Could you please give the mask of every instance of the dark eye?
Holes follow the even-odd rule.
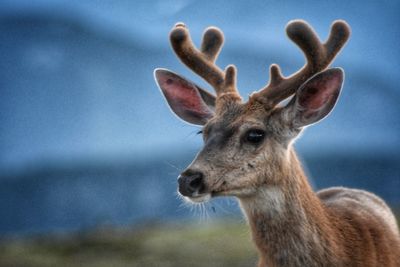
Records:
[[[257,144],[264,140],[265,135],[265,131],[258,129],[252,129],[248,131],[247,132],[245,136],[245,141],[247,141],[248,143]]]

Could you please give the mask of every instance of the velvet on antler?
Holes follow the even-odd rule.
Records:
[[[317,35],[311,27],[305,21],[299,20],[295,20],[288,23],[286,30],[288,36],[293,42],[297,44],[303,52],[306,58],[306,64],[297,72],[288,77],[282,76],[279,65],[273,64],[270,67],[270,81],[266,86],[257,92],[252,94],[251,99],[261,102],[266,108],[272,108],[281,101],[294,94],[299,87],[308,79],[315,74],[327,68],[344,45],[350,36],[350,28],[345,21],[339,20],[333,22],[329,36],[325,43],[321,43]]]
[[[217,27],[211,27],[207,28],[203,36],[201,47],[201,50],[198,50],[193,43],[190,37],[189,31],[183,23],[177,23],[170,34],[170,38],[171,44],[175,52],[182,62],[211,85],[212,85],[216,92],[217,96],[217,100],[226,95],[230,95],[230,98],[236,100],[241,100],[240,96],[236,87],[236,69],[234,65],[229,65],[223,72],[215,63],[224,41],[223,33]]]
[[[317,35],[307,22],[300,20],[295,20],[288,23],[286,29],[287,35],[303,52],[306,58],[306,64],[297,72],[288,77],[284,77],[281,73],[280,67],[276,64],[270,65],[270,81],[264,88],[252,94],[250,100],[262,103],[267,109],[272,108],[281,101],[295,93],[296,91],[304,82],[315,74],[327,68],[344,45],[350,36],[350,27],[343,20],[338,20],[333,23],[331,29],[328,39],[325,43],[321,43]],[[170,34],[170,39],[172,47],[177,55],[183,63],[209,83],[215,89],[217,96],[217,101],[227,95],[229,95],[229,99],[235,101],[242,101],[236,86],[236,69],[234,65],[230,65],[224,70],[220,69],[215,63],[224,41],[223,33],[217,27],[209,27],[204,33],[200,51],[196,48],[192,41],[188,30],[183,23],[177,23],[172,30]]]

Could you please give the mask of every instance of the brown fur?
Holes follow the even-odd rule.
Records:
[[[203,202],[215,196],[234,196],[238,198],[252,231],[252,235],[260,255],[259,267],[297,266],[368,267],[400,267],[400,233],[394,216],[383,200],[366,191],[336,187],[314,193],[310,186],[294,151],[292,144],[304,127],[316,122],[329,114],[336,102],[343,82],[343,72],[340,68],[325,70],[349,37],[349,28],[345,22],[340,21],[333,24],[327,43],[322,44],[311,28],[304,21],[294,21],[287,26],[288,35],[305,53],[307,60],[305,67],[287,79],[283,78],[277,66],[272,64],[270,84],[262,90],[252,95],[247,103],[242,103],[235,84],[235,67],[228,67],[224,72],[214,64],[223,42],[223,33],[215,28],[208,29],[204,35],[201,51],[197,50],[192,43],[187,28],[182,24],[177,25],[171,33],[171,44],[182,61],[211,84],[218,94],[214,102],[211,95],[207,94],[190,82],[180,83],[183,78],[166,70],[155,70],[156,78],[170,105],[179,105],[172,108],[178,116],[191,123],[204,125],[203,130],[204,147],[179,178],[179,189],[183,196],[194,202]],[[276,106],[279,101],[295,92],[294,98],[284,107]],[[255,143],[247,139],[251,132],[262,135],[261,141]],[[186,84],[190,90],[181,90],[174,84]],[[209,106],[205,115],[197,111],[205,105]],[[178,101],[172,101],[175,94],[181,94]],[[181,105],[186,99],[190,99],[190,105]],[[199,93],[193,93],[196,87]],[[168,79],[169,85],[164,84]]]
[[[270,217],[264,213],[255,211],[251,199],[243,198],[239,199],[247,216],[252,230],[253,238],[260,252],[260,267],[285,266],[389,266],[400,266],[400,241],[398,230],[380,217],[379,213],[390,213],[390,209],[377,197],[364,191],[341,188],[326,189],[316,194],[312,191],[304,175],[293,151],[291,155],[291,165],[280,173],[275,173],[282,181],[286,181],[282,188],[285,201],[285,208],[279,216]],[[365,204],[357,200],[359,194],[366,194],[373,201],[377,201],[382,209],[374,212]],[[394,217],[388,219],[394,221]]]

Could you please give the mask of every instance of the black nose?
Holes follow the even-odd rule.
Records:
[[[179,188],[179,192],[184,196],[193,196],[193,193],[197,192],[198,193],[202,193],[200,192],[204,191],[205,187],[203,180],[203,174],[200,172],[195,171],[187,170],[180,175],[178,179]]]

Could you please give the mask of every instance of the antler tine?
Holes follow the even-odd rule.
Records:
[[[218,97],[224,94],[231,93],[239,96],[236,87],[236,68],[232,65],[228,66],[225,71],[221,70],[215,63],[224,41],[223,33],[217,28],[213,27],[209,27],[204,33],[200,51],[196,48],[192,41],[188,30],[183,23],[177,23],[170,34],[170,40],[173,48],[178,57],[183,63],[213,86],[216,92]]]
[[[317,35],[311,27],[305,22],[300,20],[290,22],[287,26],[286,31],[289,38],[295,43],[296,43],[303,52],[306,58],[307,62],[306,67],[311,70],[318,67],[318,64],[321,64],[325,55],[325,50],[319,39]]]
[[[321,43],[317,35],[314,31],[305,21],[300,20],[296,20],[288,23],[286,30],[288,36],[303,52],[306,58],[306,64],[297,72],[288,77],[282,76],[278,65],[274,64],[270,66],[270,83],[265,87],[252,95],[262,102],[270,108],[291,95],[298,89],[300,85],[313,75],[327,68],[344,45],[350,36],[350,28],[346,22],[338,20],[332,24],[329,36],[325,43]]]
[[[210,28],[207,28],[203,35],[203,37],[201,47],[201,51],[207,58],[209,60],[212,62],[215,62],[221,50],[224,41],[224,37],[221,31],[217,28],[213,27],[208,27]]]
[[[327,55],[331,55],[333,57],[332,58],[328,60],[332,61],[333,60],[335,56],[339,53],[340,49],[344,46],[348,39],[350,35],[350,27],[345,21],[341,20],[336,20],[332,25],[330,34],[324,46],[325,46],[327,53]]]

